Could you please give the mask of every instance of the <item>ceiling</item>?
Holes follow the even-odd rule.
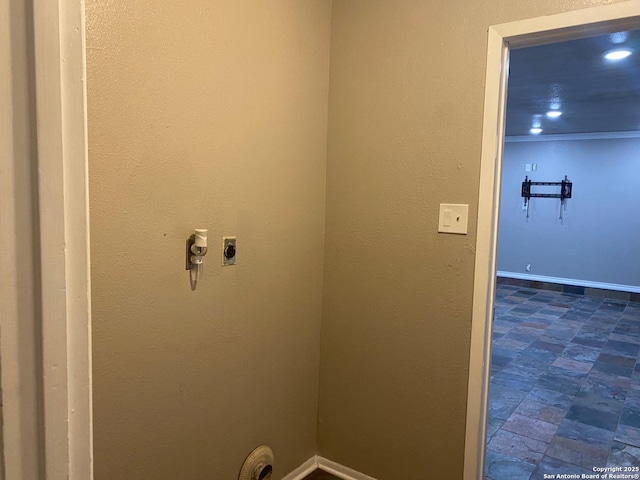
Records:
[[[541,135],[579,133],[629,131],[640,130],[640,30],[525,48],[511,50],[507,105],[506,136],[532,135],[529,131],[536,122],[536,115],[542,129]],[[616,61],[606,60],[603,56],[604,51],[629,46],[635,53],[624,59]],[[552,119],[545,116],[554,104],[563,113],[560,117]]]

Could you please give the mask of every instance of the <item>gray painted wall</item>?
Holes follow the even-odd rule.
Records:
[[[560,140],[506,143],[504,153],[501,198],[497,266],[498,270],[525,274],[525,264],[531,264],[531,274],[612,284],[640,286],[640,138],[621,139]],[[521,184],[526,174],[534,181],[560,181],[566,174],[573,183],[573,198],[568,200],[563,222],[559,220],[560,199],[531,198],[528,222],[522,209]],[[537,171],[525,172],[526,163],[537,163]]]

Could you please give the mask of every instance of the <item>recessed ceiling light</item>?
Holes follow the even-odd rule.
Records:
[[[550,118],[557,118],[561,116],[562,114],[562,112],[558,110],[551,110],[546,113],[546,116]]]
[[[530,133],[536,135],[541,133],[543,128],[535,127],[529,130]]]
[[[620,60],[626,58],[634,52],[628,48],[621,48],[607,51],[602,55],[608,60],[614,60],[612,61]]]
[[[611,42],[615,44],[619,44],[624,43],[627,39],[629,35],[629,32],[625,31],[620,31],[622,32],[617,32],[609,35],[609,38]]]

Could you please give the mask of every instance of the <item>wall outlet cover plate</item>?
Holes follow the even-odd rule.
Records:
[[[237,249],[237,242],[236,237],[223,237],[222,246],[222,265],[225,266],[231,265],[235,265],[236,261]],[[235,251],[234,255],[228,259],[225,254],[227,247],[232,245]]]

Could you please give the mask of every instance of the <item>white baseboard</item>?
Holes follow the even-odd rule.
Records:
[[[313,456],[302,464],[293,471],[286,475],[282,480],[301,480],[314,471],[318,468],[317,456]]]
[[[344,480],[375,480],[374,478],[364,474],[322,457],[318,456],[317,459],[318,468]]]
[[[584,280],[562,278],[520,273],[501,271],[497,271],[496,273],[498,277],[512,278],[517,279],[562,284],[579,286],[583,287],[618,291],[636,293],[640,293],[640,286],[636,286],[616,284],[596,282]]]
[[[308,475],[314,471],[319,469],[345,480],[376,480],[374,478],[344,466],[338,463],[319,456],[313,456],[287,475],[281,480],[302,480]]]

